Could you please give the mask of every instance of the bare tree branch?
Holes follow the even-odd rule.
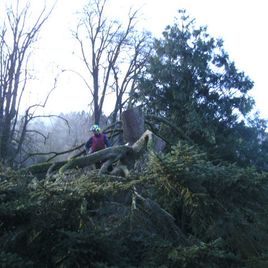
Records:
[[[48,18],[53,10],[54,6],[49,10],[44,6],[37,17],[32,20],[32,25],[29,25],[29,18],[30,6],[29,2],[21,9],[19,5],[20,1],[18,0],[6,10],[6,18],[2,25],[0,25],[1,32],[0,33],[0,160],[5,161],[14,159],[16,155],[20,150],[25,137],[25,133],[22,133],[19,139],[14,135],[17,135],[19,109],[26,87],[28,76],[28,65],[30,54],[31,54],[32,44],[36,41],[41,28]],[[19,140],[17,149],[14,152],[14,144],[12,144],[12,140]],[[21,129],[24,130],[25,126]]]
[[[85,77],[84,77],[78,72],[74,70],[66,69],[62,70],[64,72],[71,72],[75,74],[81,78],[85,84],[87,88],[90,92],[93,96],[93,91],[90,85],[86,79]]]
[[[65,154],[70,153],[77,150],[82,148],[84,145],[84,143],[74,148],[71,148],[71,149],[60,152],[44,152],[32,153],[27,156],[23,161],[24,162],[28,160],[30,158],[36,156],[45,156],[52,155],[51,157],[47,159],[47,162],[49,162],[55,158],[60,155],[64,155]]]
[[[131,84],[137,80],[137,76],[145,62],[144,58],[147,54],[142,52],[142,48],[145,49],[145,44],[149,36],[144,34],[139,36],[135,28],[138,16],[138,11],[130,11],[128,15],[128,20],[125,26],[117,21],[108,19],[104,14],[108,7],[106,0],[90,0],[87,6],[84,8],[81,21],[77,27],[76,31],[73,35],[79,44],[83,61],[90,75],[91,81],[85,84],[93,83],[90,92],[93,99],[93,103],[94,119],[95,123],[99,123],[106,97],[109,92],[114,90],[116,93],[115,117],[113,120],[115,123],[117,114],[122,111],[123,96],[127,93],[127,89],[132,92],[136,87]],[[132,40],[138,39],[136,43]]]

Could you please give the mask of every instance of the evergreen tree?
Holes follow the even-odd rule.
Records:
[[[183,132],[196,143],[205,147],[214,159],[219,158],[225,160],[242,164],[248,164],[252,162],[249,154],[254,146],[255,154],[259,153],[260,137],[265,136],[265,122],[256,116],[254,125],[250,123],[249,114],[254,106],[254,100],[247,94],[253,88],[253,81],[247,76],[236,68],[235,63],[231,61],[223,46],[223,40],[210,37],[205,26],[196,27],[195,23],[184,10],[180,11],[181,17],[173,26],[166,27],[162,39],[155,40],[154,46],[155,52],[150,58],[150,62],[140,80],[140,93],[139,98],[143,101],[148,113],[164,117],[176,126],[180,127]],[[166,134],[175,143],[174,136],[170,130],[165,128]]]

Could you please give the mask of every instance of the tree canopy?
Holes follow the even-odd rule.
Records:
[[[139,87],[140,93],[138,99],[142,101],[147,113],[163,117],[178,127],[191,139],[196,143],[207,149],[213,159],[219,158],[223,160],[245,164],[249,164],[260,151],[259,142],[265,140],[265,122],[256,116],[253,121],[250,116],[254,106],[254,99],[248,95],[253,86],[253,81],[243,72],[238,70],[229,57],[223,46],[223,40],[211,37],[207,32],[207,27],[197,27],[194,20],[189,17],[184,10],[180,10],[181,17],[171,26],[167,26],[161,39],[155,39],[154,46],[154,53],[150,58],[149,63],[141,78]],[[161,129],[162,133],[169,134],[171,129]],[[169,135],[171,140],[177,141],[177,137]],[[257,153],[252,154],[252,149]]]

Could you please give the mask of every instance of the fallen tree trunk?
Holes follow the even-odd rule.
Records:
[[[150,145],[150,150],[154,150],[151,144],[153,142],[152,137],[153,135],[151,131],[147,130],[132,146],[125,145],[110,147],[94,153],[85,157],[73,159],[68,161],[65,165],[60,168],[60,173],[62,173],[69,169],[78,167],[81,168],[91,165],[97,162],[104,162],[99,172],[99,174],[105,173],[110,165],[115,162],[118,162],[116,167],[111,174],[117,175],[116,174],[127,176],[129,172],[129,169],[133,168],[136,160],[144,153],[148,146],[146,145]]]
[[[21,169],[21,172],[25,173],[23,172],[29,173],[37,177],[39,177],[41,178],[45,176],[50,169],[50,173],[51,172],[55,170],[59,170],[68,160],[66,161],[61,161],[52,163],[50,162],[41,163],[29,166],[29,167]]]
[[[61,174],[70,169],[79,168],[83,168],[94,164],[98,162],[104,162],[98,173],[100,174],[107,172],[109,166],[113,163],[118,162],[112,173],[114,175],[120,174],[121,175],[128,176],[129,170],[133,168],[136,160],[148,149],[151,151],[154,151],[154,135],[151,131],[147,130],[143,134],[132,146],[124,145],[116,146],[107,148],[86,156],[77,158],[70,159],[70,160],[52,163],[44,163],[27,167],[24,171],[32,173],[34,175],[44,176],[48,173],[51,173],[59,170]]]
[[[108,161],[106,160],[112,159],[115,161],[114,162],[119,160],[122,157],[128,152],[132,150],[133,149],[129,146],[123,145],[120,146],[110,147],[96,152],[91,154],[84,157],[76,158],[70,160],[66,162],[66,164],[61,167],[59,171],[62,173],[69,169],[76,168],[84,168],[84,167],[92,165],[98,162]]]

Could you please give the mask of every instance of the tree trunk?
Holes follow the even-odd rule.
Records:
[[[141,136],[144,132],[144,115],[142,111],[141,106],[138,106],[125,111],[122,114],[122,125],[123,129],[124,141],[130,145],[134,144]]]

